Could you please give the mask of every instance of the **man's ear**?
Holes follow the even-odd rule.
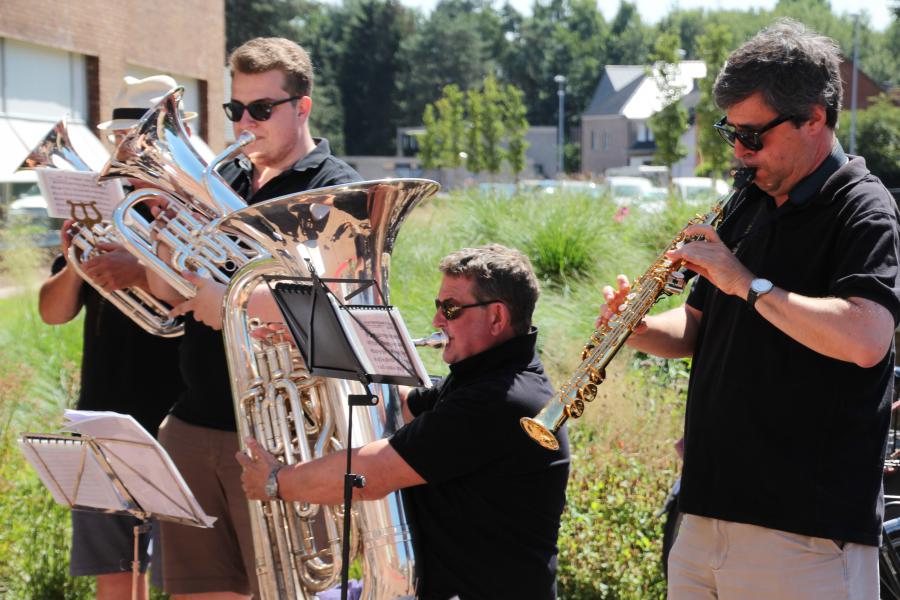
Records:
[[[299,99],[298,104],[298,114],[304,115],[308,118],[310,112],[312,107],[312,98],[308,96],[304,96]]]
[[[827,115],[825,107],[821,105],[814,105],[811,110],[810,117],[807,122],[810,129],[810,133],[816,134],[820,132],[822,128],[826,127],[826,117]]]
[[[497,302],[489,305],[491,333],[496,336],[501,334],[508,330],[511,326],[511,314],[507,305],[502,302]]]

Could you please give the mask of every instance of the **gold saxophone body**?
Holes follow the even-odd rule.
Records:
[[[624,307],[618,315],[592,333],[582,353],[582,362],[567,382],[561,386],[556,395],[534,418],[522,417],[519,422],[527,434],[540,445],[551,450],[557,450],[560,446],[555,434],[569,418],[578,418],[584,413],[586,403],[595,399],[598,387],[606,378],[605,370],[631,334],[655,303],[664,295],[671,295],[683,292],[686,281],[684,269],[680,263],[673,263],[665,254],[692,240],[686,237],[682,230],[668,245],[644,274],[634,282]],[[754,169],[740,169],[734,173],[734,192],[716,203],[707,214],[697,216],[689,221],[687,226],[702,224],[716,226],[721,218],[726,205],[741,192],[752,180],[755,173]]]

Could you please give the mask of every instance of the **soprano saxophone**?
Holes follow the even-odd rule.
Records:
[[[672,262],[666,254],[695,239],[687,237],[682,230],[669,244],[645,273],[635,281],[620,313],[592,333],[582,353],[582,362],[571,377],[558,391],[555,397],[533,418],[524,417],[520,419],[521,426],[532,439],[545,448],[556,451],[560,446],[555,434],[569,418],[578,418],[584,413],[586,403],[595,399],[598,387],[606,378],[605,370],[633,331],[661,297],[681,293],[686,283],[685,270],[680,262]],[[743,168],[734,173],[734,192],[721,199],[704,215],[698,215],[689,221],[687,226],[703,224],[715,227],[721,218],[725,207],[732,199],[740,195],[743,189],[752,181],[755,174],[755,169]]]

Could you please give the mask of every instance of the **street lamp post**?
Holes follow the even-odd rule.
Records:
[[[558,73],[553,79],[558,85],[558,121],[557,144],[557,168],[558,166],[557,176],[560,177],[564,175],[564,110],[565,88],[566,77]]]

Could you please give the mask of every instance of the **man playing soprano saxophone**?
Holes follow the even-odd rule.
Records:
[[[379,498],[402,487],[413,533],[418,581],[416,597],[427,600],[521,598],[548,600],[555,599],[556,543],[565,496],[569,458],[566,432],[560,431],[561,451],[552,454],[530,441],[517,424],[520,417],[533,417],[553,393],[535,349],[537,333],[530,322],[539,291],[529,260],[518,251],[496,245],[461,250],[446,257],[439,266],[443,274],[433,323],[450,338],[442,353],[452,372],[432,388],[412,390],[407,397],[404,413],[408,423],[388,439],[378,440],[353,451],[353,470],[366,478],[366,487],[354,491],[356,500]],[[267,500],[266,483],[275,482],[276,496],[285,500],[339,505],[342,501],[345,459],[341,452],[317,460],[285,467],[248,438],[248,454],[236,454],[244,469],[243,486],[250,499]]]
[[[846,156],[833,133],[841,105],[840,56],[835,42],[787,19],[767,28],[730,55],[715,84],[716,101],[728,114],[716,125],[742,165],[756,169],[756,177],[743,202],[728,208],[719,229],[692,225],[685,233],[703,238],[669,254],[700,275],[684,306],[647,318],[628,340],[633,348],[664,357],[694,356],[686,413],[683,479],[678,505],[685,517],[668,563],[669,599],[873,599],[878,597],[878,553],[883,507],[880,481],[889,417],[894,354],[893,335],[900,313],[900,247],[897,206],[879,180],[866,169],[864,158]],[[606,286],[600,324],[612,318],[629,291],[628,279],[620,275],[617,292]]]

